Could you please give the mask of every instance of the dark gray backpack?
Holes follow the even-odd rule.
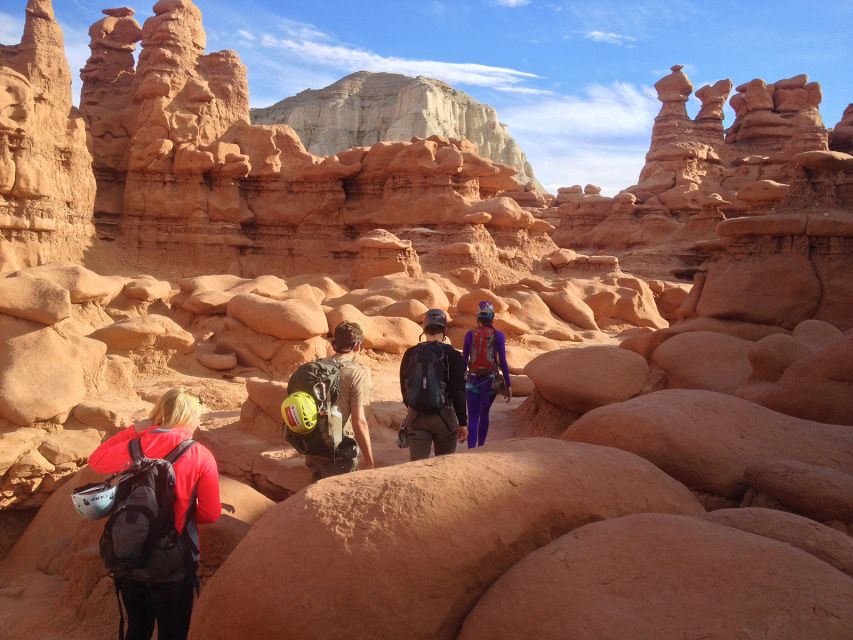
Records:
[[[115,507],[108,519],[100,540],[100,554],[110,574],[116,579],[147,583],[165,583],[185,580],[194,567],[195,543],[188,535],[179,534],[175,527],[174,511],[176,479],[173,464],[195,443],[192,439],[182,442],[163,459],[151,459],[144,457],[140,441],[137,437],[128,444],[133,465],[118,485]],[[192,509],[188,516],[188,525],[193,515]]]

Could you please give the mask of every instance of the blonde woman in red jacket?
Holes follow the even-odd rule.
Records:
[[[139,438],[144,457],[155,459],[164,457],[183,441],[190,439],[198,426],[201,413],[201,400],[183,388],[173,388],[159,398],[147,419],[127,428],[100,445],[89,457],[89,466],[98,473],[111,474],[131,466],[131,458],[128,446],[130,440]],[[175,583],[148,584],[122,580],[116,581],[128,616],[127,640],[149,640],[152,636],[156,622],[159,640],[182,640],[187,637],[193,603],[193,591],[197,577],[192,573],[186,580]],[[175,493],[175,526],[179,533],[186,530],[198,548],[197,525],[217,521],[221,513],[218,470],[212,453],[198,442],[187,450],[174,464],[176,480]]]

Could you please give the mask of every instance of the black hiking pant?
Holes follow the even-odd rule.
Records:
[[[126,640],[151,640],[156,622],[158,633],[158,640],[186,640],[189,631],[193,602],[194,577],[190,576],[187,580],[173,583],[151,584],[120,580],[116,582],[128,617]]]

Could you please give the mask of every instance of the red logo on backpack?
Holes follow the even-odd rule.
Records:
[[[481,326],[473,330],[471,347],[468,360],[468,368],[469,372],[479,376],[489,376],[495,374],[498,369],[495,346],[495,338],[496,330],[491,327]]]

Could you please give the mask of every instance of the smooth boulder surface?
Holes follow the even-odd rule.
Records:
[[[64,262],[56,262],[25,269],[11,275],[15,277],[28,277],[48,280],[69,291],[71,303],[78,304],[94,301],[103,301],[116,296],[124,287],[125,279],[117,276],[102,276],[80,265]]]
[[[765,460],[783,458],[824,466],[849,474],[853,472],[853,430],[845,426],[818,423],[789,416],[726,394],[695,390],[664,390],[591,411],[569,427],[562,437],[567,440],[616,447],[644,457],[692,489],[709,492],[732,498],[740,498],[747,486],[745,474],[747,468]]]
[[[790,545],[695,518],[658,514],[640,514],[591,524],[570,533],[519,561],[490,588],[465,621],[459,640],[493,640],[527,638],[542,640],[651,640],[689,638],[802,640],[808,638],[827,640],[848,640],[853,626],[853,579],[830,565]]]
[[[588,522],[640,511],[653,511],[698,515],[705,511],[684,487],[641,459],[612,449],[563,443],[545,438],[502,442],[474,454],[449,456],[322,480],[274,507],[247,535],[204,590],[195,612],[190,637],[199,640],[244,637],[259,640],[278,638],[331,638],[343,632],[350,639],[454,639],[466,614],[492,582],[527,553]],[[286,598],[278,588],[264,589],[257,585],[289,585]],[[307,546],[284,541],[311,541]]]
[[[39,420],[46,420],[66,414],[81,401],[92,384],[104,359],[107,346],[96,340],[62,334],[53,327],[0,314],[0,417],[18,425],[29,425]]]
[[[739,396],[787,414],[816,421],[853,425],[853,335],[849,336],[798,359],[787,367],[775,382],[748,385],[738,391]]]
[[[275,300],[254,294],[241,294],[233,297],[227,306],[228,315],[239,320],[250,328],[259,333],[284,339],[306,339],[327,334],[329,327],[322,309],[317,302],[301,299]]]
[[[821,295],[821,284],[813,265],[807,257],[798,255],[761,255],[735,261],[720,261],[710,268],[697,307],[698,315],[792,328],[813,316],[818,306]]]
[[[667,340],[654,351],[652,361],[666,373],[668,388],[701,389],[732,394],[749,380],[752,370],[748,356],[751,342],[735,337],[713,332],[698,331],[676,335]]]
[[[46,279],[19,277],[0,278],[0,313],[51,325],[69,317],[72,311],[70,294],[66,289]]]
[[[790,544],[811,554],[853,577],[853,538],[839,531],[815,521],[795,514],[773,509],[759,508],[736,508],[716,510],[708,513],[704,519]]]
[[[613,346],[594,346],[566,349],[546,353],[532,360],[525,368],[525,372],[533,382],[537,390],[546,400],[559,407],[572,411],[585,412],[601,406],[626,400],[639,394],[644,387],[648,373],[648,365],[644,358],[633,352]]]
[[[836,520],[853,524],[853,474],[832,469],[816,464],[808,464],[793,460],[773,459],[761,462],[749,467],[745,472],[746,481],[752,488],[777,500],[787,507],[803,515],[823,521]]]

